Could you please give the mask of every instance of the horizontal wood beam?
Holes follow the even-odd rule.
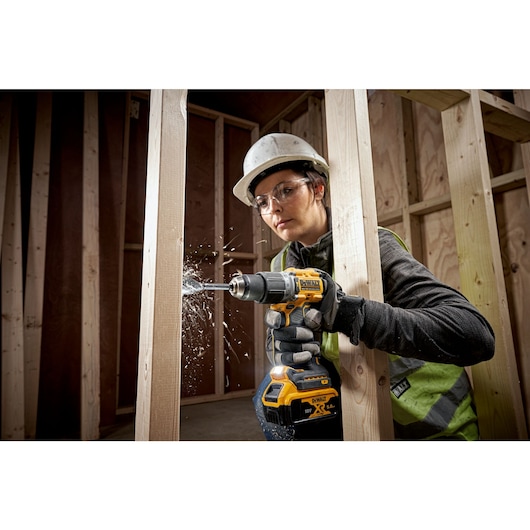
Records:
[[[483,90],[478,90],[483,122],[485,131],[496,135],[514,142],[523,143],[530,141],[530,111],[526,110]],[[394,90],[397,94],[403,97],[434,108],[442,112],[468,98],[470,90]]]
[[[520,169],[515,171],[502,175],[495,177],[491,180],[491,184],[492,188],[494,194],[503,192],[518,188],[524,187],[526,184],[526,177],[524,169]]]
[[[530,141],[530,112],[487,92],[480,90],[479,94],[484,125],[484,129],[488,132],[509,140],[520,143],[524,143]]]
[[[491,186],[494,194],[500,193],[514,189],[524,187],[526,184],[525,169],[520,169],[491,179]],[[445,194],[437,197],[409,205],[409,211],[410,215],[420,216],[425,215],[451,207],[451,198],[450,194]],[[394,224],[401,222],[403,218],[403,214],[401,209],[397,209],[386,212],[379,216],[378,223],[383,226]]]
[[[210,109],[206,108],[193,104],[188,103],[187,107],[189,113],[210,119],[215,120],[218,118],[222,118],[226,124],[236,126],[248,130],[253,130],[257,125],[256,123],[251,121],[240,118]]]
[[[414,204],[409,206],[409,211],[411,215],[425,215],[439,211],[451,207],[451,197],[449,193],[443,195]]]
[[[407,99],[423,104],[441,111],[445,110],[450,107],[469,97],[469,92],[462,90],[395,90],[394,92]]]
[[[247,389],[243,390],[234,390],[226,393],[218,394],[207,394],[187,397],[181,398],[181,406],[216,402],[237,399],[245,397],[253,397],[255,393],[256,389]]]
[[[378,226],[387,226],[399,223],[403,221],[403,208],[398,208],[400,209],[395,209],[378,215]]]

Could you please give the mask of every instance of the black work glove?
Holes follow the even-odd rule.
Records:
[[[280,365],[293,366],[307,363],[315,356],[320,355],[320,343],[315,338],[313,331],[303,324],[303,317],[301,313],[302,309],[297,309],[293,312],[290,325],[286,327],[282,325],[281,314],[274,310],[268,309],[265,317],[265,321],[267,325],[266,353],[271,364],[276,365]]]
[[[305,325],[314,330],[330,332],[341,332],[347,335],[352,343],[358,345],[360,330],[364,321],[363,308],[365,300],[363,297],[346,295],[342,290],[341,286],[334,281],[329,274],[323,271],[318,270],[325,284],[325,291],[322,301],[315,307],[310,308],[306,313],[304,317],[304,321]]]

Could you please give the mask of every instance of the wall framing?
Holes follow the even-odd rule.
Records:
[[[8,251],[2,250],[3,285],[13,285],[18,294],[2,292],[3,314],[15,315],[23,307],[23,326],[11,322],[1,331],[4,344],[23,329],[23,354],[13,345],[2,366],[2,438],[77,438],[93,439],[119,415],[135,414],[128,384],[134,369],[130,354],[137,351],[134,322],[135,294],[131,286],[139,280],[138,264],[143,248],[142,145],[146,135],[141,120],[150,104],[150,92],[142,92],[98,93],[99,125],[90,127],[89,137],[98,137],[98,169],[88,136],[83,144],[84,92],[38,93],[0,93],[0,185],[1,243],[4,250],[13,238],[22,240],[23,260],[8,271]],[[530,275],[530,262],[527,251],[530,221],[528,198],[529,90],[514,90],[515,105],[485,91],[368,91],[368,111],[378,225],[392,227],[406,240],[415,256],[453,287],[471,292],[460,259],[469,243],[463,242],[456,235],[465,206],[446,141],[450,113],[460,113],[471,101],[475,118],[473,136],[486,145],[487,159],[471,164],[480,167],[479,198],[489,217],[485,231],[495,269],[495,288],[500,294],[501,318],[494,317],[506,354],[495,355],[499,366],[485,369],[496,377],[472,370],[480,408],[496,411],[490,415],[512,419],[500,422],[479,411],[484,439],[525,439],[529,412],[530,365],[527,354],[530,338],[525,321]],[[188,116],[196,112],[212,122],[216,131],[216,190],[217,211],[215,247],[205,252],[218,271],[211,279],[220,278],[223,267],[228,276],[240,268],[248,272],[267,269],[270,258],[284,245],[254,216],[248,231],[253,245],[233,249],[225,246],[231,238],[217,241],[228,233],[221,219],[234,214],[229,180],[237,178],[236,159],[262,134],[276,130],[290,131],[308,139],[328,158],[330,134],[325,119],[329,102],[309,91],[259,130],[255,123],[204,108],[187,108]],[[87,351],[91,370],[100,373],[99,404],[86,396],[97,393],[97,379],[82,384],[81,350],[82,304],[89,302],[90,275],[82,275],[81,213],[83,172],[82,153],[94,157],[87,175],[99,173],[100,204],[92,203],[92,214],[98,209],[106,226],[105,240],[100,242],[100,301],[84,309],[93,325],[101,324],[99,351]],[[212,392],[181,399],[180,405],[249,395],[268,367],[263,351],[262,307],[254,304],[250,337],[253,347],[252,385],[244,390],[226,387],[226,374],[234,381],[249,374],[235,366],[232,374],[218,345],[225,338],[218,332],[216,365],[222,365]],[[20,199],[5,201],[7,180],[10,173],[18,173],[21,184]],[[177,430],[164,424],[154,428],[148,436],[178,438]],[[20,208],[21,222],[5,229],[10,207]],[[37,179],[50,171],[48,191],[37,192]],[[31,335],[40,340],[40,352],[30,350]],[[37,244],[35,223],[47,227]],[[502,391],[481,400],[480,393],[498,388]],[[18,146],[18,157],[8,155],[12,141]],[[46,266],[29,264],[37,256]],[[82,402],[94,411],[80,413]],[[233,132],[245,130],[244,142]],[[224,317],[235,307],[223,305]],[[88,383],[89,394],[82,397],[81,389]],[[8,368],[8,358],[15,359],[15,369]],[[486,139],[480,135],[479,113]],[[178,392],[174,375],[171,392]],[[41,195],[38,200],[29,199],[32,193]],[[62,422],[54,424],[58,412]],[[219,311],[221,325],[226,320]]]

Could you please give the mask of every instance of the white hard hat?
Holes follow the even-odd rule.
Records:
[[[243,162],[243,171],[244,175],[236,184],[233,189],[234,196],[250,207],[254,197],[250,190],[252,182],[261,175],[265,176],[271,169],[289,162],[303,161],[310,162],[315,170],[328,178],[329,172],[329,167],[325,159],[306,141],[294,135],[286,133],[271,133],[259,139],[248,151]]]

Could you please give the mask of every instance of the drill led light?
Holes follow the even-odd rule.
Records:
[[[272,379],[281,379],[284,372],[284,368],[286,367],[279,365],[281,366],[276,366],[271,370],[270,375]]]

